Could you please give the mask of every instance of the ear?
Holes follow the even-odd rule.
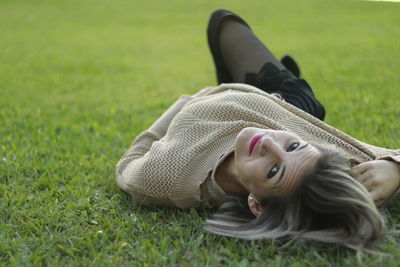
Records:
[[[248,204],[251,211],[256,217],[260,216],[262,214],[263,208],[260,202],[256,200],[254,196],[250,193],[248,197]]]

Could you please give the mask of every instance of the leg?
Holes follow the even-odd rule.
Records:
[[[315,97],[311,88],[306,81],[297,77],[285,67],[288,63],[286,57],[286,63],[284,66],[270,51],[254,34],[246,22],[236,15],[226,10],[218,10],[212,14],[208,27],[208,41],[213,57],[217,72],[218,83],[227,83],[238,82],[253,85],[269,93],[273,92],[278,93],[289,103],[301,109],[322,120],[325,115],[325,109]],[[289,62],[289,65],[294,62]]]
[[[268,49],[252,32],[249,27],[239,22],[230,15],[223,20],[219,38],[220,50],[224,61],[235,82],[238,82],[242,83],[246,81],[246,73],[258,73],[265,64],[266,62],[270,62],[280,71],[285,70],[285,68]]]

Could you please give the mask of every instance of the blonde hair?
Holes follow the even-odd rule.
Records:
[[[297,188],[296,192],[287,198],[270,198],[262,200],[263,212],[260,216],[256,217],[248,210],[247,199],[235,198],[229,198],[225,200],[213,218],[206,220],[205,229],[210,232],[219,235],[235,237],[246,239],[279,239],[294,240],[303,239],[320,242],[341,244],[351,247],[372,243],[380,237],[385,229],[385,220],[376,207],[365,188],[354,177],[348,158],[341,153],[324,147],[316,146],[321,152],[321,157],[312,171],[304,176],[301,185]]]

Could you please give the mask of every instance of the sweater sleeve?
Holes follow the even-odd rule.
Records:
[[[134,141],[129,149],[124,154],[116,166],[116,170],[117,184],[125,191],[129,193],[134,197],[136,201],[158,204],[159,201],[151,197],[144,194],[139,190],[135,190],[135,185],[141,177],[139,173],[142,167],[145,163],[149,152],[154,142],[158,141],[165,135],[172,120],[192,97],[183,95],[166,111],[163,114],[157,121],[153,123],[149,129],[141,133]]]
[[[397,155],[397,153],[393,155],[389,155],[377,158],[377,160],[381,159],[393,161],[399,164],[400,164],[400,151]]]
[[[150,131],[155,133],[162,138],[165,134],[170,124],[173,119],[179,112],[188,101],[192,99],[192,97],[187,95],[182,95],[169,109],[165,111],[161,117],[155,121],[149,129]]]

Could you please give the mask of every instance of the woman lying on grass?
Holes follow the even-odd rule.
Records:
[[[208,41],[214,60],[220,86],[207,88],[192,96],[183,96],[156,121],[150,128],[139,135],[117,165],[117,182],[122,189],[131,194],[136,205],[158,205],[184,208],[221,207],[212,219],[206,221],[205,229],[215,234],[249,239],[305,239],[351,246],[371,243],[380,237],[385,228],[385,220],[377,208],[392,199],[400,187],[400,151],[376,147],[361,142],[323,122],[325,111],[322,105],[318,102],[306,81],[300,78],[300,70],[293,59],[285,56],[280,63],[258,39],[243,20],[227,10],[218,10],[212,14],[208,27]]]

